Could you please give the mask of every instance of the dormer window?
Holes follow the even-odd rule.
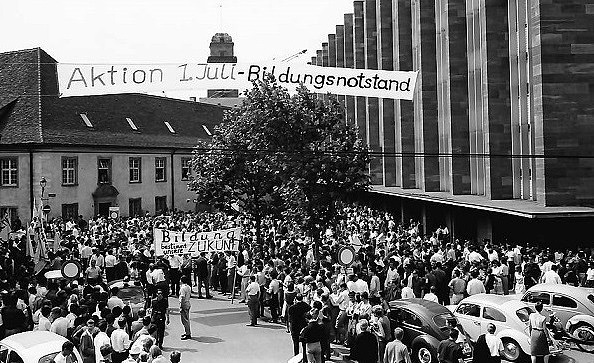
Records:
[[[87,115],[83,113],[80,114],[80,115],[83,121],[87,127],[92,128],[94,127]]]
[[[176,133],[172,126],[171,125],[168,121],[165,121],[164,123],[170,132],[170,133],[174,134]]]
[[[138,128],[137,127],[131,118],[126,118],[126,119],[128,123],[128,124],[132,130],[137,131],[138,131]]]
[[[212,136],[212,133],[211,132],[206,125],[202,125],[202,126],[204,130],[207,134],[208,136]]]

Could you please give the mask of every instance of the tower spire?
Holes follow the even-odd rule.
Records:
[[[223,0],[220,0],[219,3],[219,29],[222,33],[223,29]]]

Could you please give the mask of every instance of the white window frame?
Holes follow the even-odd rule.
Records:
[[[142,161],[140,157],[130,157],[129,160],[129,182],[132,183],[141,183],[142,181],[141,172],[142,174]],[[136,178],[133,178],[133,172],[137,172]],[[138,165],[133,165],[136,161]]]
[[[15,157],[6,157],[4,158],[0,158],[0,187],[18,187],[19,172],[18,171],[18,159]],[[7,181],[5,184],[5,175]]]

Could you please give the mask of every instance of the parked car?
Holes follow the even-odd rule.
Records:
[[[125,304],[130,306],[133,316],[136,317],[139,309],[143,308],[145,303],[144,292],[143,288],[140,281],[136,281],[114,280],[109,284],[108,289],[111,290],[111,288],[116,287],[119,289],[117,296],[124,301]]]
[[[450,330],[447,323],[449,319],[456,319],[452,312],[442,305],[426,300],[416,298],[414,299],[406,299],[391,301],[388,316],[390,320],[392,332],[397,327],[403,328],[404,332],[403,342],[411,351],[413,360],[420,363],[437,363],[437,349],[440,341],[448,338]],[[465,337],[465,333],[463,327],[457,323],[457,328],[462,333],[460,339],[464,354],[465,359],[470,359],[472,354],[472,350]]]
[[[8,336],[0,341],[0,362],[15,363],[52,363],[55,356],[61,352],[62,346],[67,339],[57,334],[47,331],[29,331]],[[75,346],[73,353],[76,358],[76,362],[82,363],[82,359],[78,351]]]
[[[530,354],[530,338],[528,324],[530,314],[534,312],[533,308],[521,301],[509,296],[489,294],[477,294],[464,299],[456,306],[450,307],[472,342],[476,342],[480,335],[485,334],[489,323],[494,324],[496,328],[495,335],[501,339],[504,347],[502,355],[507,361],[516,362]],[[550,347],[551,354],[558,354],[562,352],[561,345],[555,340]]]
[[[594,342],[594,289],[590,288],[576,287],[564,284],[537,284],[526,291],[521,300],[529,305],[534,306],[538,301],[542,302],[546,310],[555,314],[568,333],[579,339]]]

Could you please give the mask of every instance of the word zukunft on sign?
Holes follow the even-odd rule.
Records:
[[[239,227],[230,229],[220,230],[209,232],[182,232],[156,228],[154,230],[154,236],[155,254],[158,256],[165,256],[189,254],[193,256],[197,256],[202,252],[212,252],[239,251],[239,246],[241,234],[241,230]]]
[[[272,64],[224,63],[143,64],[80,64],[58,63],[59,92],[61,97],[105,94],[154,92],[168,90],[225,89],[251,89],[253,81],[262,80],[265,74],[272,74],[279,84],[293,92],[301,83],[313,92],[355,96],[360,96],[412,100],[416,83],[417,71],[394,71],[340,68],[281,63]]]

